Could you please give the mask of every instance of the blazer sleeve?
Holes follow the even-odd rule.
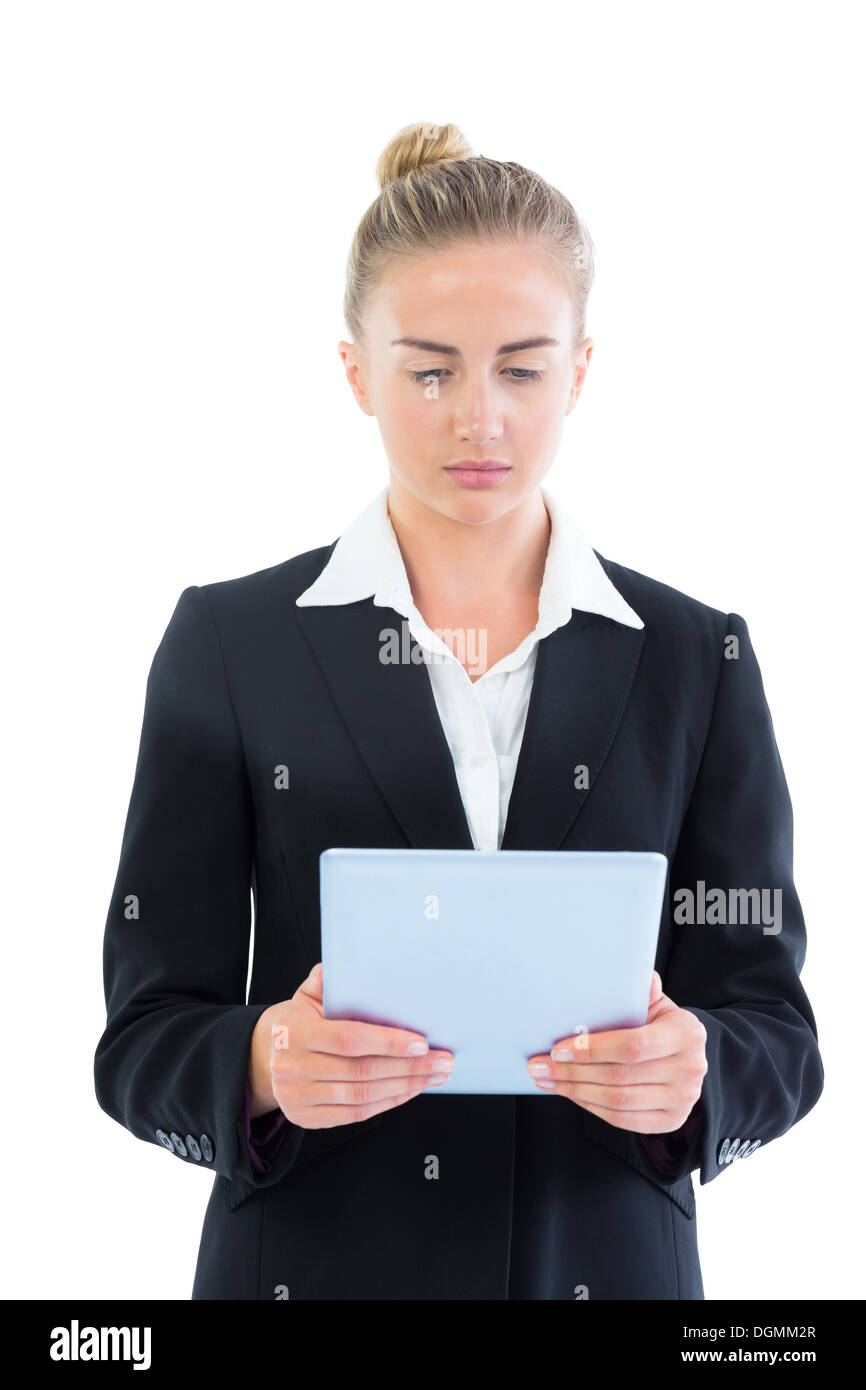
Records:
[[[253,1170],[256,1174],[264,1174],[270,1172],[273,1158],[282,1146],[288,1118],[279,1110],[274,1110],[254,1119],[251,1117],[252,1097],[252,1089],[248,1078],[245,1084],[245,1096],[242,1117],[243,1131],[251,1158]]]
[[[248,1059],[253,1028],[267,1005],[246,1003],[254,817],[242,743],[230,696],[218,637],[203,589],[193,585],[182,592],[153,660],[147,682],[140,745],[116,878],[105,927],[103,957],[107,1022],[94,1056],[95,1091],[101,1108],[135,1135],[234,1183],[236,1196],[278,1180],[295,1158],[303,1132],[288,1122],[279,1128],[279,1142],[266,1145],[267,1164],[254,1163],[248,1132]]]
[[[793,823],[791,803],[758,665],[745,621],[738,614],[729,614],[709,732],[670,870],[669,884],[673,945],[661,987],[676,1004],[697,1014],[706,1029],[707,1068],[700,1097],[685,1125],[669,1136],[643,1136],[638,1159],[644,1167],[651,1158],[656,1182],[671,1183],[699,1168],[701,1185],[712,1181],[738,1160],[784,1134],[815,1105],[823,1090],[824,1074],[814,1015],[800,979],[806,948],[805,922],[793,878]]]

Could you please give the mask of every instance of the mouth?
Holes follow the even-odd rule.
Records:
[[[446,466],[444,470],[459,486],[480,487],[492,487],[504,479],[510,471],[511,466],[499,460],[477,461],[466,458],[453,465]]]

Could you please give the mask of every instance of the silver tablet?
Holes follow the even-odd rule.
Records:
[[[445,1085],[424,1093],[542,1094],[525,1071],[529,1057],[549,1051],[557,1040],[580,1033],[645,1024],[667,871],[666,856],[653,852],[501,851],[332,848],[320,854],[321,920],[324,1013],[327,1018],[352,1018],[420,1031],[431,1046],[452,1051],[456,1067]]]

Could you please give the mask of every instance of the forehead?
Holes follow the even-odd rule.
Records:
[[[368,325],[373,339],[388,343],[400,336],[432,338],[452,344],[498,342],[543,334],[565,341],[571,309],[569,293],[562,275],[540,247],[507,243],[461,243],[391,266],[376,288],[370,304]]]

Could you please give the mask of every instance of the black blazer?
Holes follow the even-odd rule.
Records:
[[[618,1128],[560,1096],[424,1096],[355,1124],[310,1132],[289,1124],[270,1151],[268,1173],[254,1172],[241,1119],[251,1033],[265,1006],[291,996],[320,957],[318,858],[328,846],[473,847],[425,664],[386,665],[379,661],[380,631],[405,620],[371,600],[321,607],[294,606],[331,556],[330,545],[242,578],[184,589],[158,649],[148,679],[140,748],[104,940],[107,1023],[95,1053],[95,1089],[101,1108],[138,1137],[213,1175],[192,1294],[193,1299],[702,1299],[692,1171],[706,1184],[726,1172],[735,1155],[763,1150],[814,1106],[824,1086],[814,1015],[799,978],[807,939],[792,875],[792,809],[747,624],[599,556],[609,577],[646,625],[641,631],[583,611],[541,642],[502,849],[661,851],[670,865],[656,960],[666,994],[698,1015],[707,1029],[707,1064],[695,1133],[669,1137],[670,1175],[655,1166],[638,1134]],[[783,929],[766,932],[760,922],[704,925],[676,921],[677,889],[699,892],[780,888]],[[247,996],[251,886],[255,909],[254,957]],[[589,787],[574,788],[578,763],[589,767]]]

